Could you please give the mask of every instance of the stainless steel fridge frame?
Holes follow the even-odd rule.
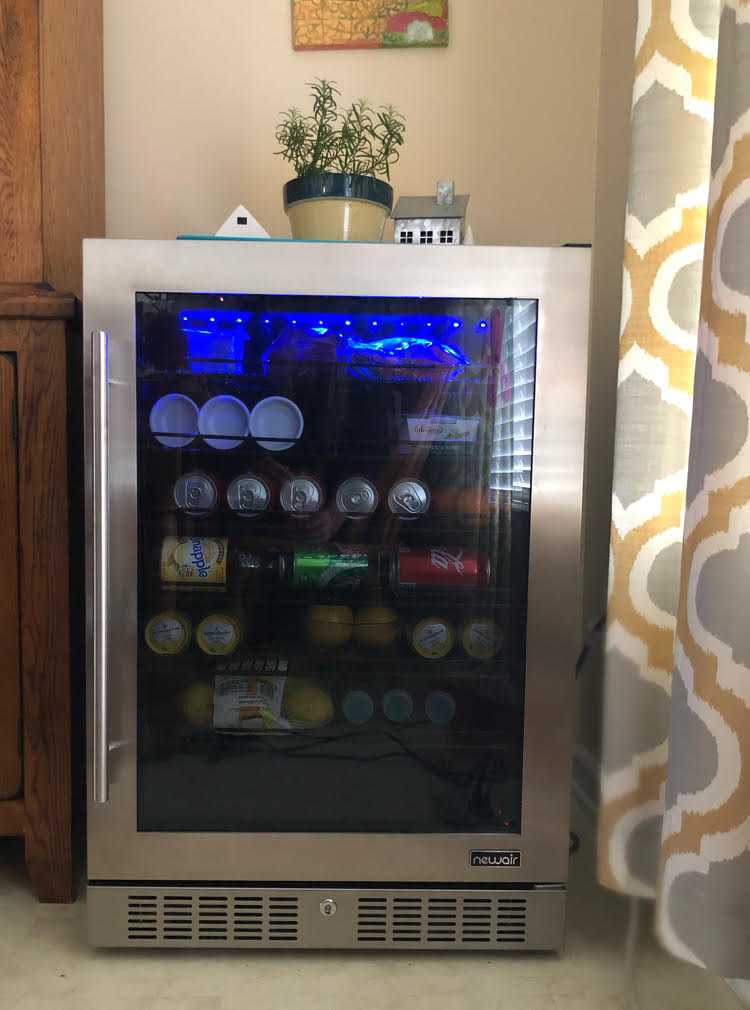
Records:
[[[430,907],[458,909],[454,939],[461,947],[487,947],[488,938],[472,930],[471,907],[492,909],[491,947],[518,949],[519,936],[498,927],[515,902],[523,902],[525,919],[521,940],[527,949],[557,949],[562,943],[568,855],[574,676],[581,629],[581,533],[589,315],[589,250],[576,248],[447,247],[257,241],[84,241],[84,325],[86,500],[88,859],[90,937],[94,945],[141,945],[358,947],[366,941],[361,911],[370,900],[373,923],[384,925],[380,946],[430,946]],[[462,298],[519,298],[539,301],[528,599],[526,690],[521,834],[471,833],[404,834],[139,832],[137,828],[137,594],[133,568],[137,554],[135,295],[142,291]],[[397,939],[398,910],[412,903],[422,909],[418,930]],[[233,910],[258,899],[258,932],[237,929]],[[170,909],[179,898],[191,925],[182,934],[166,928]],[[297,925],[291,933],[273,928],[275,914]],[[225,924],[224,932],[200,927],[213,920]],[[296,918],[282,916],[285,902],[294,905]]]

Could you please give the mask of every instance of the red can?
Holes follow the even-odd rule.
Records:
[[[424,548],[400,547],[396,559],[395,583],[400,588],[431,586],[438,588],[446,587],[473,588],[488,585],[490,580],[490,561],[487,555],[461,547],[436,546]]]

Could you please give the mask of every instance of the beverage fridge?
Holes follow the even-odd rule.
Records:
[[[581,517],[588,336],[589,256],[587,249],[447,247],[257,241],[88,241],[84,248],[87,516],[88,768],[88,910],[91,942],[95,945],[294,948],[557,949],[562,944],[567,871],[574,670],[580,645]]]

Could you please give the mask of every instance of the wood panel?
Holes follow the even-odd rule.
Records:
[[[24,834],[25,826],[25,814],[24,805],[22,800],[9,800],[0,802],[0,836],[18,836]]]
[[[31,318],[29,317],[62,319],[72,318],[75,313],[75,301],[72,295],[59,293],[41,284],[0,284],[0,318],[16,317]]]
[[[69,640],[65,325],[61,322],[34,320],[0,324],[15,327],[18,340],[17,373],[18,403],[19,519],[21,553],[21,653],[24,729],[24,788],[26,860],[38,897],[43,901],[72,901]]]
[[[39,84],[39,34],[37,0],[0,0],[0,281],[39,281],[43,280]]]
[[[102,46],[102,0],[39,0],[40,45],[41,145],[44,279],[55,287],[82,296],[82,268],[81,241],[83,237],[100,237],[105,235],[103,63]]]
[[[3,528],[3,556],[0,572],[0,653],[2,660],[0,667],[0,799],[12,798],[20,791],[22,780],[22,769],[19,734],[21,714],[18,592],[18,537],[16,444],[14,426],[16,388],[15,364],[11,357],[0,354],[0,512]]]

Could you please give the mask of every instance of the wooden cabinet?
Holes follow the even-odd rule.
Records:
[[[19,631],[18,574],[19,553],[18,544],[18,500],[16,411],[17,395],[15,358],[12,353],[0,354],[0,514],[3,518],[4,536],[3,563],[0,568],[0,654],[2,661],[0,668],[0,801],[16,797],[21,791],[22,762],[21,727],[21,677]]]
[[[104,236],[104,129],[102,53],[102,0],[0,0],[0,282],[43,282],[81,296],[81,238]]]
[[[74,314],[74,298],[31,286],[0,285],[0,513],[3,519],[3,561],[0,567],[0,656],[0,834],[23,834],[29,872],[40,900],[69,902],[73,896],[71,841],[71,742],[68,459],[66,424],[66,356],[67,324]]]
[[[68,460],[82,459],[78,424],[71,445],[67,426],[68,407],[80,402],[80,378],[73,367],[74,389],[66,388],[67,346],[80,346],[80,337],[71,326],[81,292],[81,238],[104,235],[104,148],[102,62],[102,0],[0,0],[0,520],[2,524],[2,561],[0,565],[0,834],[23,835],[30,875],[40,900],[72,901],[71,832],[71,765],[83,769],[83,729],[80,717],[71,740],[70,636],[80,656],[83,633],[81,608],[71,616],[68,587],[69,549]],[[76,527],[73,549],[80,555],[80,533]],[[52,288],[72,291],[74,295],[58,294]]]

